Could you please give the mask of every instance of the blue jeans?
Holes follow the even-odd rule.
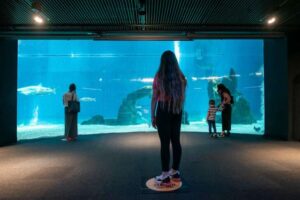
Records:
[[[215,120],[208,120],[209,132],[210,135],[212,133],[211,129],[212,127],[215,134],[216,132],[216,125]]]

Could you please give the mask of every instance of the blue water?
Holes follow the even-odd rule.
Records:
[[[144,87],[152,85],[152,80],[158,68],[161,54],[166,50],[173,50],[179,61],[180,66],[188,81],[186,96],[185,109],[188,114],[188,119],[193,129],[197,129],[197,124],[207,125],[204,123],[207,112],[209,99],[207,89],[209,79],[214,79],[216,84],[229,77],[230,69],[234,69],[238,93],[234,94],[237,99],[241,97],[247,100],[251,115],[254,120],[250,123],[233,123],[233,129],[237,132],[242,132],[258,134],[263,134],[264,126],[264,106],[263,69],[264,65],[263,40],[252,40],[206,40],[184,41],[99,41],[77,40],[19,40],[18,67],[18,135],[22,132],[21,138],[26,138],[25,134],[31,134],[30,138],[34,138],[30,127],[34,127],[36,133],[42,125],[53,125],[64,124],[64,115],[62,101],[62,96],[68,89],[69,84],[74,82],[77,86],[77,92],[80,98],[86,98],[81,104],[81,111],[79,115],[79,123],[96,115],[101,115],[106,119],[117,119],[119,107],[128,94]],[[150,123],[150,96],[136,100],[136,107],[141,120],[137,124]],[[41,92],[36,88],[47,88],[49,91]],[[23,92],[32,86],[36,91]],[[121,128],[130,131],[132,126],[123,126]],[[186,125],[182,128],[188,130],[190,126]],[[42,128],[39,137],[44,133]],[[260,129],[256,130],[251,127]]]

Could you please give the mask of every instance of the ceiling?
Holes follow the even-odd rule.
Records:
[[[0,37],[35,38],[43,37],[50,38],[54,37],[73,38],[71,37],[102,39],[127,39],[131,37],[140,39],[147,38],[155,38],[159,39],[165,37],[184,38],[218,36],[234,36],[238,35],[246,37],[256,35],[275,35],[290,31],[299,30],[300,24],[300,0],[40,0],[36,1],[30,0],[1,0],[0,7]],[[42,12],[49,20],[43,25],[38,25],[34,23],[32,17],[33,14],[32,5],[35,1],[39,5]],[[272,14],[278,18],[278,23],[273,26],[266,25],[266,21]]]

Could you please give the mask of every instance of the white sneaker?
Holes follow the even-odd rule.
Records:
[[[220,137],[225,137],[225,133],[223,132],[221,132],[219,136]]]
[[[169,175],[172,181],[179,182],[181,181],[180,172],[177,170],[171,170],[173,169],[169,170]]]
[[[160,175],[155,177],[155,180],[156,184],[160,185],[161,186],[167,186],[171,185],[171,180],[169,174],[162,174]]]

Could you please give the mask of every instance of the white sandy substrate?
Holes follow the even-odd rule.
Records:
[[[21,125],[17,127],[18,136],[18,140],[32,139],[45,137],[49,137],[64,136],[64,124],[45,124],[43,125]],[[116,133],[141,132],[149,132],[157,130],[149,126],[149,124],[141,124],[137,125],[125,125],[121,126],[121,125],[117,126],[101,125],[78,125],[79,135],[99,134]],[[232,124],[232,133],[263,135],[263,131],[257,132],[254,130],[254,126],[258,127],[260,125],[256,123],[256,124],[238,125]],[[185,132],[208,132],[208,128],[207,123],[203,122],[191,122],[190,125],[182,125],[181,130]],[[221,124],[217,124],[217,131],[220,132],[221,128]]]

